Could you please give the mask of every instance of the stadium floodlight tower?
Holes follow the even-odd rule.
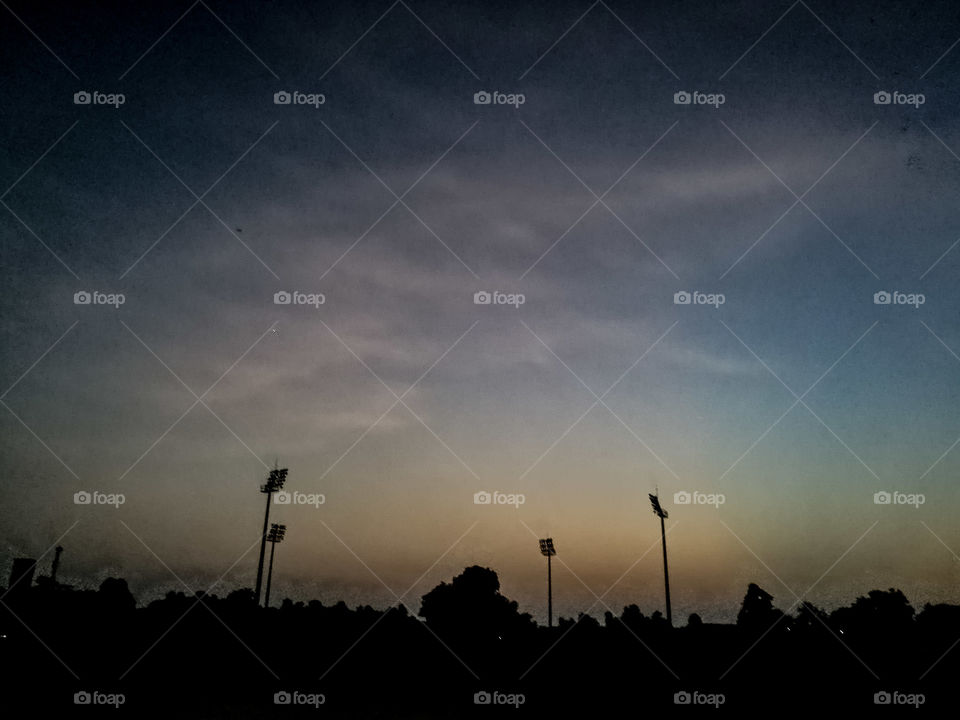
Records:
[[[282,489],[289,469],[280,469],[276,467],[270,471],[267,482],[260,487],[260,491],[266,495],[266,507],[261,541],[255,590],[255,604],[260,605],[265,549],[267,539],[271,496]]]
[[[285,536],[286,526],[282,524],[273,523],[267,537],[267,542],[271,542],[271,553],[269,563],[266,586],[265,595],[264,606],[269,607],[270,594],[275,548],[276,544],[283,541]]]
[[[668,513],[661,506],[657,494],[649,494],[649,498],[651,503],[654,514],[660,518],[664,569],[665,591],[666,614],[668,625],[672,625],[672,618],[670,598],[666,543],[665,538],[665,532],[664,519],[668,517]]]
[[[540,552],[547,558],[548,576],[548,627],[552,627],[552,584],[551,561],[552,556],[556,555],[556,551],[552,538],[539,539]]]

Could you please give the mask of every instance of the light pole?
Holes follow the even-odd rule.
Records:
[[[288,473],[287,468],[279,469],[275,467],[270,473],[267,482],[260,487],[260,492],[266,494],[266,507],[261,541],[255,590],[255,604],[260,604],[265,549],[267,537],[271,499],[272,494],[282,489]]]
[[[540,552],[547,557],[548,577],[548,627],[552,627],[552,582],[551,559],[556,553],[552,538],[539,539]]]
[[[273,523],[267,537],[267,542],[271,542],[271,552],[266,587],[264,606],[269,607],[270,594],[275,547],[278,542],[282,542],[285,536],[286,526],[282,524]]]
[[[670,598],[666,543],[665,538],[665,532],[664,519],[668,517],[668,513],[660,506],[658,495],[653,494],[649,494],[649,498],[653,509],[654,514],[660,518],[664,568],[665,590],[666,614],[668,625],[672,626],[672,618]]]

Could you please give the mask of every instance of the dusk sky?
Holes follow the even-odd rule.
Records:
[[[0,462],[3,585],[13,557],[35,557],[47,573],[54,544],[64,545],[61,580],[93,588],[107,575],[124,576],[141,602],[188,586],[221,594],[254,584],[264,499],[258,490],[275,461],[289,469],[288,490],[324,495],[323,505],[273,506],[270,518],[289,528],[277,555],[273,596],[389,607],[401,596],[415,612],[424,593],[474,563],[497,570],[505,594],[543,621],[546,571],[535,540],[555,538],[554,614],[663,608],[660,528],[646,495],[658,490],[666,510],[674,614],[732,622],[748,583],[758,582],[787,610],[798,595],[831,609],[875,588],[900,587],[913,604],[960,601],[960,294],[960,114],[960,8],[948,1],[842,8],[824,2],[630,3],[625,2],[343,4],[175,2],[145,11],[123,2],[48,6],[4,0],[0,36],[3,65],[0,158],[2,256]],[[121,507],[74,504],[78,491],[124,494]],[[474,504],[479,491],[524,494],[521,506]],[[76,292],[96,293],[123,295],[123,305],[75,304]],[[475,303],[476,292],[523,294],[521,305]],[[323,304],[276,304],[275,292],[323,295]],[[723,505],[676,503],[681,492],[724,495]],[[279,91],[324,97],[313,104],[275,104]],[[674,294],[695,291],[716,304],[676,304]],[[482,91],[514,102],[477,104]],[[899,493],[889,505],[875,502],[877,492]]]

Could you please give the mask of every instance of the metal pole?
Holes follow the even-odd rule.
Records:
[[[666,543],[665,538],[664,518],[661,514],[660,518],[661,522],[662,543],[663,553],[665,585],[666,614],[668,625],[672,625],[672,616],[670,598]]]
[[[275,550],[276,542],[271,542],[271,552],[266,586],[264,606],[269,608],[270,593],[272,577],[272,570]]]
[[[271,496],[272,492],[266,492],[266,506],[262,536],[261,541],[255,590],[255,600],[257,605],[260,605],[263,570],[266,540],[268,529],[269,515]]]
[[[552,629],[552,583],[551,560],[552,556],[548,554],[548,623],[548,627]]]

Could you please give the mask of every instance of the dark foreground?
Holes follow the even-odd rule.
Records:
[[[736,625],[707,625],[692,616],[684,627],[670,628],[658,612],[646,618],[635,605],[603,618],[562,619],[555,628],[539,627],[500,592],[495,572],[475,567],[424,596],[417,618],[402,606],[385,611],[284,601],[281,608],[257,608],[250,590],[237,591],[224,598],[171,593],[164,599],[139,608],[123,580],[106,580],[98,591],[76,591],[49,582],[8,592],[0,609],[4,717],[36,716],[50,709],[62,714],[149,717],[248,718],[297,716],[322,717],[438,717],[643,715],[657,711],[704,714],[794,710],[862,713],[954,713],[959,704],[960,606],[927,606],[917,614],[900,591],[874,591],[829,615],[806,603],[787,616],[774,609],[769,594],[751,584]]]

